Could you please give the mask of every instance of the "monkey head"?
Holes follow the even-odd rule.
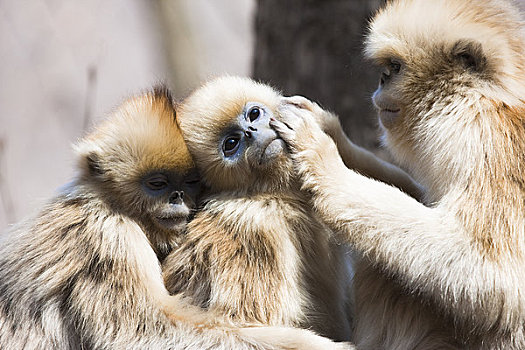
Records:
[[[384,131],[384,141],[391,149],[396,160],[409,169],[416,178],[427,187],[432,186],[435,178],[452,180],[468,166],[475,168],[476,157],[481,157],[483,152],[471,143],[472,138],[479,140],[490,136],[491,128],[511,121],[507,118],[498,118],[499,112],[509,106],[521,105],[520,96],[524,90],[525,63],[524,56],[523,27],[518,10],[503,1],[423,0],[402,0],[390,2],[376,14],[371,23],[365,50],[366,55],[381,67],[379,86],[373,96],[373,102],[379,113],[379,119]]]
[[[179,232],[185,228],[190,212],[194,207],[200,190],[200,182],[191,157],[183,139],[175,117],[175,109],[168,91],[158,87],[154,92],[128,100],[104,123],[95,131],[82,140],[77,147],[80,160],[81,177],[86,184],[97,190],[100,195],[112,208],[137,220],[142,224],[170,232]]]
[[[206,184],[213,191],[235,190],[270,191],[286,184],[291,173],[291,162],[286,152],[284,143],[269,125],[270,119],[276,116],[278,106],[281,101],[281,95],[270,87],[253,81],[247,78],[233,77],[222,77],[211,81],[198,89],[183,102],[177,117],[185,139]]]

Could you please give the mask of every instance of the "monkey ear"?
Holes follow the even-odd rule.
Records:
[[[98,178],[104,175],[105,171],[102,165],[99,157],[97,153],[96,152],[92,152],[86,155],[85,156],[85,160],[87,167],[88,173],[93,177]]]
[[[458,40],[454,45],[452,49],[452,54],[453,60],[457,62],[462,65],[466,69],[471,70],[475,72],[482,72],[485,68],[487,64],[487,59],[483,51],[481,43],[475,41],[467,40]]]
[[[82,175],[90,178],[97,179],[101,179],[105,175],[106,171],[104,164],[101,157],[102,152],[100,148],[93,142],[89,140],[85,139],[73,147],[78,155],[78,167]]]

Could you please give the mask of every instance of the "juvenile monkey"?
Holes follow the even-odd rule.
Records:
[[[395,157],[427,190],[425,197],[430,206],[422,205],[391,186],[365,178],[344,166],[331,139],[316,125],[315,108],[306,104],[297,108],[291,104],[282,110],[283,123],[275,122],[274,126],[292,150],[296,168],[303,181],[303,188],[311,192],[313,206],[328,225],[339,233],[369,260],[356,270],[356,346],[363,349],[525,349],[525,173],[523,156],[525,152],[525,46],[523,22],[518,10],[505,1],[418,0],[390,1],[373,19],[366,44],[366,54],[383,67],[379,87],[372,99],[378,110],[385,141]]]
[[[185,242],[168,256],[163,266],[166,285],[171,293],[183,292],[201,306],[227,315],[232,319],[242,322],[305,327],[336,340],[349,340],[350,334],[348,290],[350,281],[346,264],[346,247],[336,244],[331,237],[329,230],[320,222],[308,203],[308,196],[300,190],[288,155],[283,142],[269,126],[270,120],[276,116],[281,97],[274,89],[246,78],[222,77],[208,83],[193,93],[180,107],[178,118],[185,140],[205,183],[212,192],[203,208],[189,225]]]
[[[47,204],[36,218],[20,225],[3,236],[0,245],[0,349],[273,349],[336,348],[332,342],[302,330],[275,327],[243,328],[221,325],[220,318],[191,306],[179,296],[170,296],[163,284],[158,256],[162,257],[175,245],[193,207],[200,186],[192,161],[176,123],[174,106],[166,89],[157,89],[153,92],[128,100],[99,128],[80,142],[76,148],[79,160],[78,176],[71,185]]]

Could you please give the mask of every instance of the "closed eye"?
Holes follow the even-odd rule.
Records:
[[[155,191],[159,191],[164,189],[168,187],[169,186],[169,182],[167,178],[163,175],[156,175],[149,178],[144,181],[144,185],[149,189]]]

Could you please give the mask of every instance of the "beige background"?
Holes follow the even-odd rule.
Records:
[[[253,0],[165,0],[7,0],[0,3],[0,231],[38,209],[58,188],[73,176],[73,159],[71,145],[124,98],[163,80],[174,89],[175,95],[180,98],[207,77],[224,73],[250,75],[253,32],[251,26],[255,4]]]

